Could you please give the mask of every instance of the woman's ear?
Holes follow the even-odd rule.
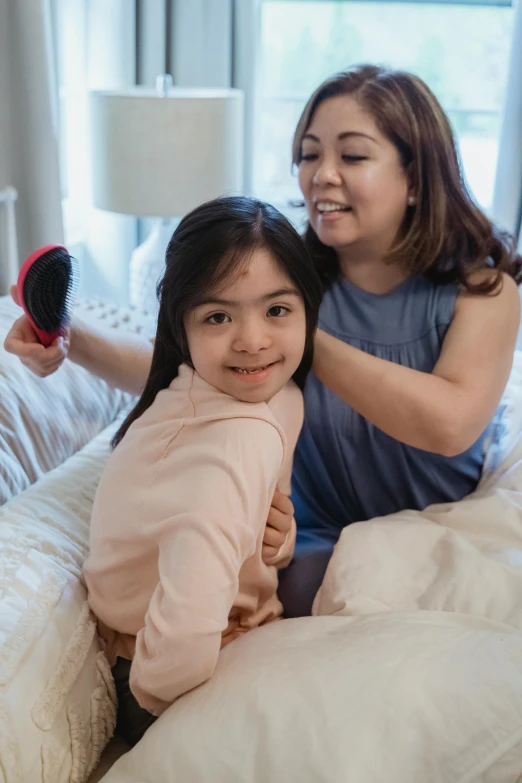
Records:
[[[418,195],[418,188],[417,173],[415,164],[412,162],[407,166],[406,171],[407,184],[408,188],[408,193],[407,200],[408,206],[412,206],[417,203]]]

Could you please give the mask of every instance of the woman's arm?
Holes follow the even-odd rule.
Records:
[[[469,448],[484,430],[495,412],[510,373],[520,318],[520,301],[517,286],[511,278],[504,276],[502,289],[497,296],[485,296],[462,292],[457,299],[454,318],[445,338],[439,359],[432,373],[416,371],[370,355],[320,331],[317,335],[313,369],[320,380],[363,417],[392,437],[411,446],[453,457]]]
[[[124,330],[104,329],[76,318],[71,324],[68,358],[104,380],[112,386],[134,394],[140,394],[149,375],[153,349],[152,342]]]
[[[25,314],[15,321],[5,340],[4,346],[5,350],[19,357],[23,364],[40,377],[46,377],[56,371],[67,357],[117,388],[136,394],[140,393],[148,376],[152,354],[152,346],[150,342],[122,330],[102,329],[77,318],[73,319],[72,325],[65,336],[58,338],[47,348],[41,345]]]
[[[187,444],[187,448],[167,449],[149,494],[142,499],[143,515],[156,531],[159,555],[159,582],[151,600],[143,629],[137,634],[135,655],[131,669],[130,682],[134,694],[142,707],[159,714],[179,696],[210,678],[217,662],[223,632],[227,628],[230,611],[238,595],[239,573],[243,564],[256,550],[282,460],[283,448],[281,437],[272,425],[260,419],[238,419],[210,423],[200,444]]]

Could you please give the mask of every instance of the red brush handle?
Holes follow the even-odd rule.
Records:
[[[30,316],[24,308],[26,315],[30,321],[32,327],[37,336],[40,343],[45,347],[49,347],[53,343],[56,338],[65,334],[64,330],[60,330],[53,334],[45,332],[39,329],[34,323]]]
[[[51,345],[56,338],[64,334],[64,329],[52,334],[41,330],[37,327],[28,311],[24,298],[23,292],[25,279],[29,270],[35,262],[48,252],[57,249],[62,249],[68,252],[64,246],[55,244],[50,244],[39,249],[30,254],[23,264],[19,272],[17,283],[17,290],[19,302],[25,313],[41,344],[45,347]]]

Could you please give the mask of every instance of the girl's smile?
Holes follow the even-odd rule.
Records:
[[[239,376],[240,382],[251,385],[260,384],[265,382],[273,370],[279,362],[273,362],[263,366],[251,367],[235,367],[231,368],[234,373]]]

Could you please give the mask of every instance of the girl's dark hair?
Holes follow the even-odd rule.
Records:
[[[299,165],[302,158],[302,142],[317,109],[327,99],[344,95],[353,97],[371,114],[380,130],[397,147],[403,167],[411,173],[417,204],[407,207],[404,222],[394,245],[387,254],[387,261],[399,263],[412,273],[422,274],[437,284],[457,282],[473,293],[489,293],[499,291],[503,271],[520,283],[522,279],[522,258],[516,253],[516,241],[509,234],[498,231],[475,203],[466,187],[452,130],[447,117],[433,93],[421,79],[409,73],[387,69],[372,65],[360,65],[338,74],[322,83],[309,99],[298,122],[293,141],[293,163]],[[338,255],[334,249],[323,244],[309,224],[304,238],[316,262],[324,284],[331,284],[340,274]],[[473,273],[485,269],[498,270],[480,281],[472,280]]]
[[[310,254],[303,240],[288,220],[272,206],[256,199],[238,196],[220,198],[201,205],[184,217],[176,229],[167,247],[165,273],[157,288],[160,303],[157,330],[150,372],[141,397],[114,437],[113,447],[119,443],[132,423],[151,405],[159,391],[168,387],[177,374],[181,363],[191,363],[184,323],[185,314],[212,291],[236,275],[248,261],[253,251],[263,248],[269,252],[278,266],[296,286],[303,298],[306,320],[306,337],[303,358],[293,377],[297,384],[302,388],[313,359],[313,341],[322,294],[322,286]]]

